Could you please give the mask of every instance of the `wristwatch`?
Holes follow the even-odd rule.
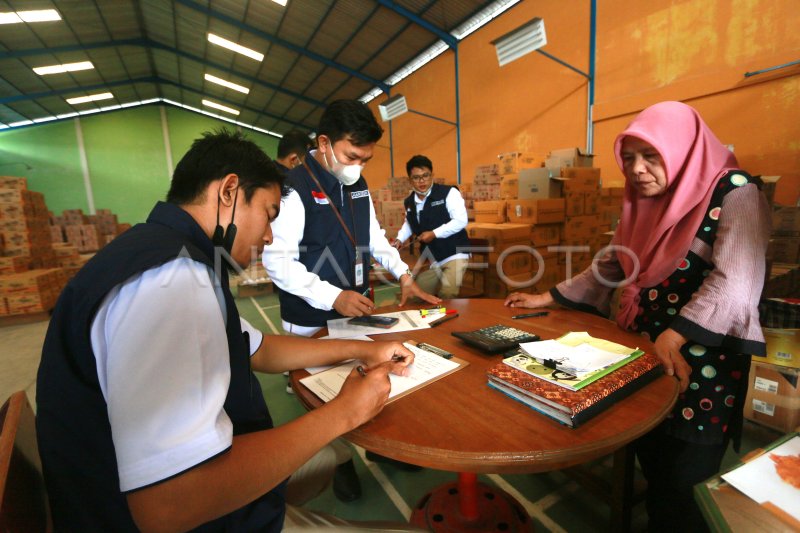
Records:
[[[415,279],[414,276],[413,272],[409,269],[407,269],[404,274],[408,274],[412,281]]]

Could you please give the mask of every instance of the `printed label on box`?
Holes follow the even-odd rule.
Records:
[[[765,402],[761,400],[753,399],[753,407],[754,411],[770,416],[774,416],[775,409],[775,405]]]
[[[756,377],[754,383],[754,390],[767,392],[772,393],[777,393],[778,389],[778,383],[775,381],[769,380],[762,377]]]
[[[791,361],[793,356],[792,357],[792,353],[777,351],[775,355],[777,359],[783,359],[781,360]]]

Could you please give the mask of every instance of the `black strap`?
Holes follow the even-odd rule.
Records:
[[[328,204],[331,208],[336,216],[340,224],[344,230],[347,236],[351,241],[355,249],[357,244],[355,239],[346,225],[334,203],[327,194],[322,186],[314,174],[312,170],[304,160],[303,164],[309,175],[314,181],[328,202]],[[351,210],[352,208],[352,201],[351,203]]]

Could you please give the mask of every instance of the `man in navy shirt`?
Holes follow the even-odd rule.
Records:
[[[431,268],[418,276],[417,282],[424,291],[437,294],[442,299],[457,298],[469,260],[470,241],[465,230],[468,221],[465,203],[457,187],[437,184],[432,181],[434,176],[432,162],[425,155],[415,155],[406,164],[408,179],[413,191],[404,201],[406,216],[405,221],[392,245],[399,249],[408,238],[415,234],[420,243],[423,256],[431,261]]]
[[[253,143],[234,133],[223,132],[198,138],[176,168],[166,202],[158,202],[144,224],[138,224],[101,250],[68,284],[59,299],[48,328],[37,380],[37,424],[38,442],[56,531],[134,531],[141,530],[281,531],[296,472],[330,442],[374,417],[381,411],[390,391],[388,372],[405,373],[414,355],[399,343],[313,340],[286,336],[265,337],[239,316],[221,260],[244,269],[272,238],[271,225],[279,215],[284,179],[270,159]],[[279,427],[274,426],[253,370],[272,373],[334,363],[354,356],[371,368],[364,377],[351,373],[338,396],[320,408]],[[393,354],[405,356],[404,362],[391,363]]]

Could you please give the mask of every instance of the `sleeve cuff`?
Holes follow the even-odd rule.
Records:
[[[743,339],[711,331],[684,317],[679,315],[670,323],[670,328],[674,330],[691,341],[711,347],[720,347],[731,350],[737,353],[741,353],[759,356],[766,356],[766,345],[762,342]]]
[[[549,291],[554,300],[560,305],[572,309],[588,313],[607,318],[604,314],[599,311],[596,307],[583,303],[573,301],[566,298],[558,291],[556,287],[552,287]]]

